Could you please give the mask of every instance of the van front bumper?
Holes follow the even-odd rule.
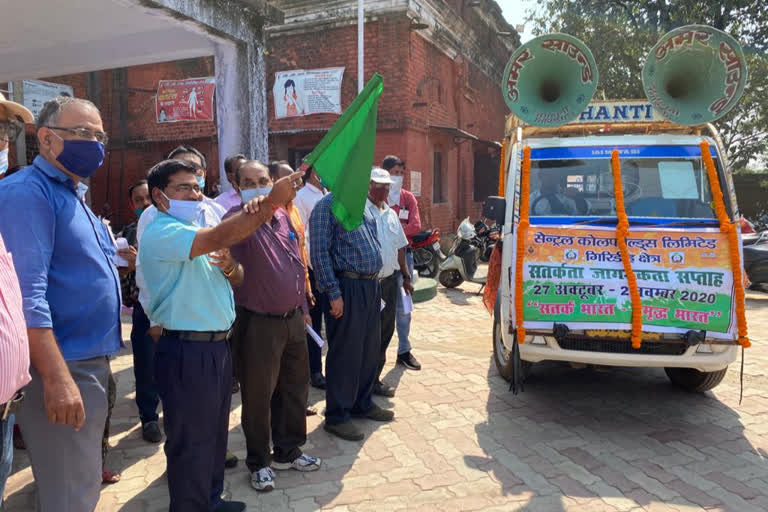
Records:
[[[585,364],[609,366],[630,367],[668,367],[693,368],[703,372],[711,372],[723,369],[736,360],[739,349],[739,345],[714,345],[702,344],[689,347],[681,355],[664,355],[641,353],[625,353],[592,351],[566,350],[561,348],[554,337],[537,335],[519,346],[521,360],[532,362],[551,361],[561,361]],[[612,341],[605,341],[606,345]]]

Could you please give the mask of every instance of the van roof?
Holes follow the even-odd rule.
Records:
[[[654,134],[650,135],[612,135],[604,136],[532,138],[524,139],[524,145],[529,145],[532,149],[558,147],[605,146],[613,147],[628,146],[673,145],[698,145],[703,141],[707,141],[711,145],[715,146],[715,141],[711,138],[706,136],[665,134]]]

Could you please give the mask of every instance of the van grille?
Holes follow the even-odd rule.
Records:
[[[664,355],[680,356],[684,354],[688,347],[683,343],[665,343],[649,341],[643,341],[640,349],[633,349],[630,340],[602,339],[580,339],[569,338],[567,339],[558,341],[560,348],[565,350],[595,352],[629,354]]]

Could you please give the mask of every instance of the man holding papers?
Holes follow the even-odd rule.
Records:
[[[246,465],[251,473],[251,485],[258,491],[272,491],[275,487],[275,474],[272,469],[310,471],[319,469],[321,460],[303,453],[299,447],[306,442],[306,408],[308,395],[309,373],[305,326],[309,321],[306,288],[305,266],[300,253],[297,234],[284,208],[277,208],[270,220],[245,239],[230,248],[232,255],[244,268],[244,282],[234,289],[236,319],[232,335],[243,401],[242,423],[247,445]],[[235,185],[244,203],[260,196],[268,196],[273,183],[266,165],[256,161],[246,161],[236,170]],[[243,207],[238,205],[229,211],[227,216],[233,215]],[[270,438],[275,449],[270,453]]]

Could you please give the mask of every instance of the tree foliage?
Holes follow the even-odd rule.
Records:
[[[705,24],[727,32],[741,41],[747,55],[749,70],[749,80],[742,100],[728,115],[716,122],[722,136],[725,149],[734,168],[745,168],[749,162],[768,152],[768,0],[722,0],[717,2],[710,0],[538,0],[538,5],[528,16],[534,23],[534,33],[564,32],[583,40],[593,53],[599,68],[600,82],[596,98],[619,99],[644,98],[641,74],[646,55],[657,41],[668,31],[680,26],[691,24]]]

